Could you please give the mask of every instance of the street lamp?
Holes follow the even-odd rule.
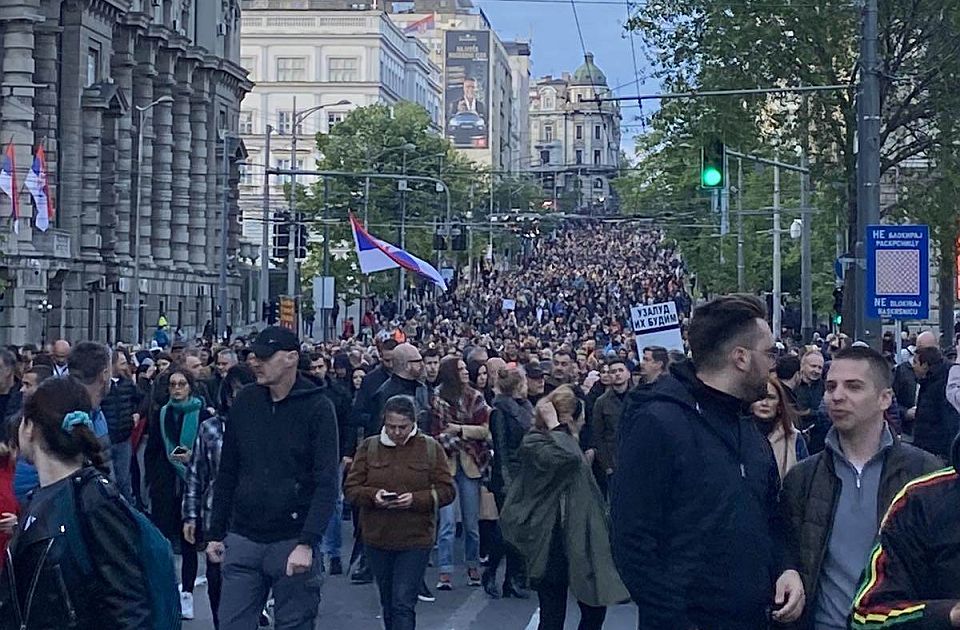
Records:
[[[164,95],[145,106],[134,106],[137,113],[138,141],[137,166],[134,225],[135,231],[134,248],[135,246],[134,259],[133,298],[134,305],[133,322],[135,344],[140,344],[142,340],[140,277],[141,233],[140,225],[141,219],[141,200],[142,192],[141,188],[143,161],[143,151],[144,135],[143,114],[158,104],[174,102],[172,96]]]
[[[401,193],[401,211],[400,234],[400,249],[405,249],[405,229],[406,207],[406,192],[408,188],[406,179],[402,179],[398,181],[398,188]],[[405,270],[401,265],[399,268],[399,278],[397,302],[397,312],[402,314],[403,310],[402,306],[405,275]],[[416,150],[416,146],[411,143],[405,143],[400,147],[403,153],[402,170],[403,177],[407,174],[407,154]]]
[[[36,307],[42,318],[41,340],[40,344],[41,352],[45,348],[46,342],[46,333],[48,324],[47,319],[49,313],[53,310],[54,306],[45,298],[43,298],[40,303],[38,303]]]
[[[287,291],[289,297],[296,299],[296,246],[297,240],[294,228],[299,229],[299,223],[296,219],[295,210],[296,177],[297,165],[297,131],[299,126],[306,117],[327,107],[333,106],[352,105],[351,101],[343,99],[335,103],[321,104],[297,113],[295,96],[293,103],[291,135],[291,168],[293,172],[290,177],[289,217],[290,227],[290,236],[288,248]],[[298,316],[295,325],[295,330],[299,331],[300,322]],[[324,225],[325,237],[327,236],[328,227]],[[325,238],[325,242],[329,239]]]

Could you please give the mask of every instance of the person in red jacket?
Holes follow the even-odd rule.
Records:
[[[16,453],[10,445],[0,442],[0,568],[3,567],[6,555],[5,551],[11,537],[18,524],[18,518],[19,506],[14,494],[13,483],[16,460]]]

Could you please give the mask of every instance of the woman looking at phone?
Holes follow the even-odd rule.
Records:
[[[629,595],[614,565],[609,542],[609,524],[601,494],[588,463],[580,448],[578,437],[584,422],[583,406],[569,386],[561,386],[539,401],[535,409],[535,428],[524,437],[519,449],[520,471],[509,491],[501,516],[501,528],[504,539],[524,555],[528,580],[539,596],[540,610],[539,630],[563,630],[566,612],[567,590],[571,591],[577,600],[581,611],[579,630],[599,630],[603,626],[607,605],[629,601]]]
[[[200,425],[211,417],[202,398],[195,395],[196,385],[193,376],[183,368],[175,367],[169,370],[167,379],[169,398],[152,419],[145,456],[151,509],[150,518],[170,542],[175,550],[179,548],[182,557],[181,578],[181,610],[183,619],[193,619],[193,591],[198,569],[197,546],[184,538],[182,523],[182,507],[187,470]]]
[[[382,427],[380,434],[366,439],[358,448],[344,488],[345,495],[351,504],[359,508],[360,527],[367,559],[379,590],[385,630],[413,630],[416,625],[415,609],[418,593],[436,534],[438,509],[453,502],[454,488],[444,451],[434,439],[418,431],[415,402],[410,396],[394,396],[385,403],[381,417]]]

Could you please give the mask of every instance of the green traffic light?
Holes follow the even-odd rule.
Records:
[[[719,186],[722,181],[722,175],[719,169],[712,166],[707,166],[702,170],[701,177],[702,186],[711,188]]]

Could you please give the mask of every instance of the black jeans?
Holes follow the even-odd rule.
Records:
[[[385,630],[414,630],[416,626],[415,606],[418,600],[418,593],[429,558],[430,549],[415,549],[399,551],[386,550],[373,547],[368,544],[364,546],[367,562],[375,578],[379,591]]]
[[[540,615],[539,630],[563,630],[567,605],[567,592],[568,588],[566,583],[539,583],[537,589],[540,606]],[[606,607],[593,607],[578,601],[581,614],[578,630],[601,630],[606,614]]]
[[[487,570],[496,573],[502,559],[506,556],[506,569],[504,581],[505,584],[515,581],[519,582],[518,586],[522,586],[525,579],[523,557],[513,548],[506,544],[502,536],[499,525],[499,521],[494,521],[494,527],[490,539],[488,566]],[[498,510],[502,510],[505,499],[505,493],[495,493],[494,496]]]
[[[222,585],[222,575],[220,563],[207,562],[206,567],[207,588],[213,621],[215,630],[219,630],[219,606],[221,597]]]
[[[198,571],[198,557],[197,546],[186,541],[181,530],[180,535],[180,549],[182,558],[181,575],[182,591],[186,593],[193,593],[195,583]]]

